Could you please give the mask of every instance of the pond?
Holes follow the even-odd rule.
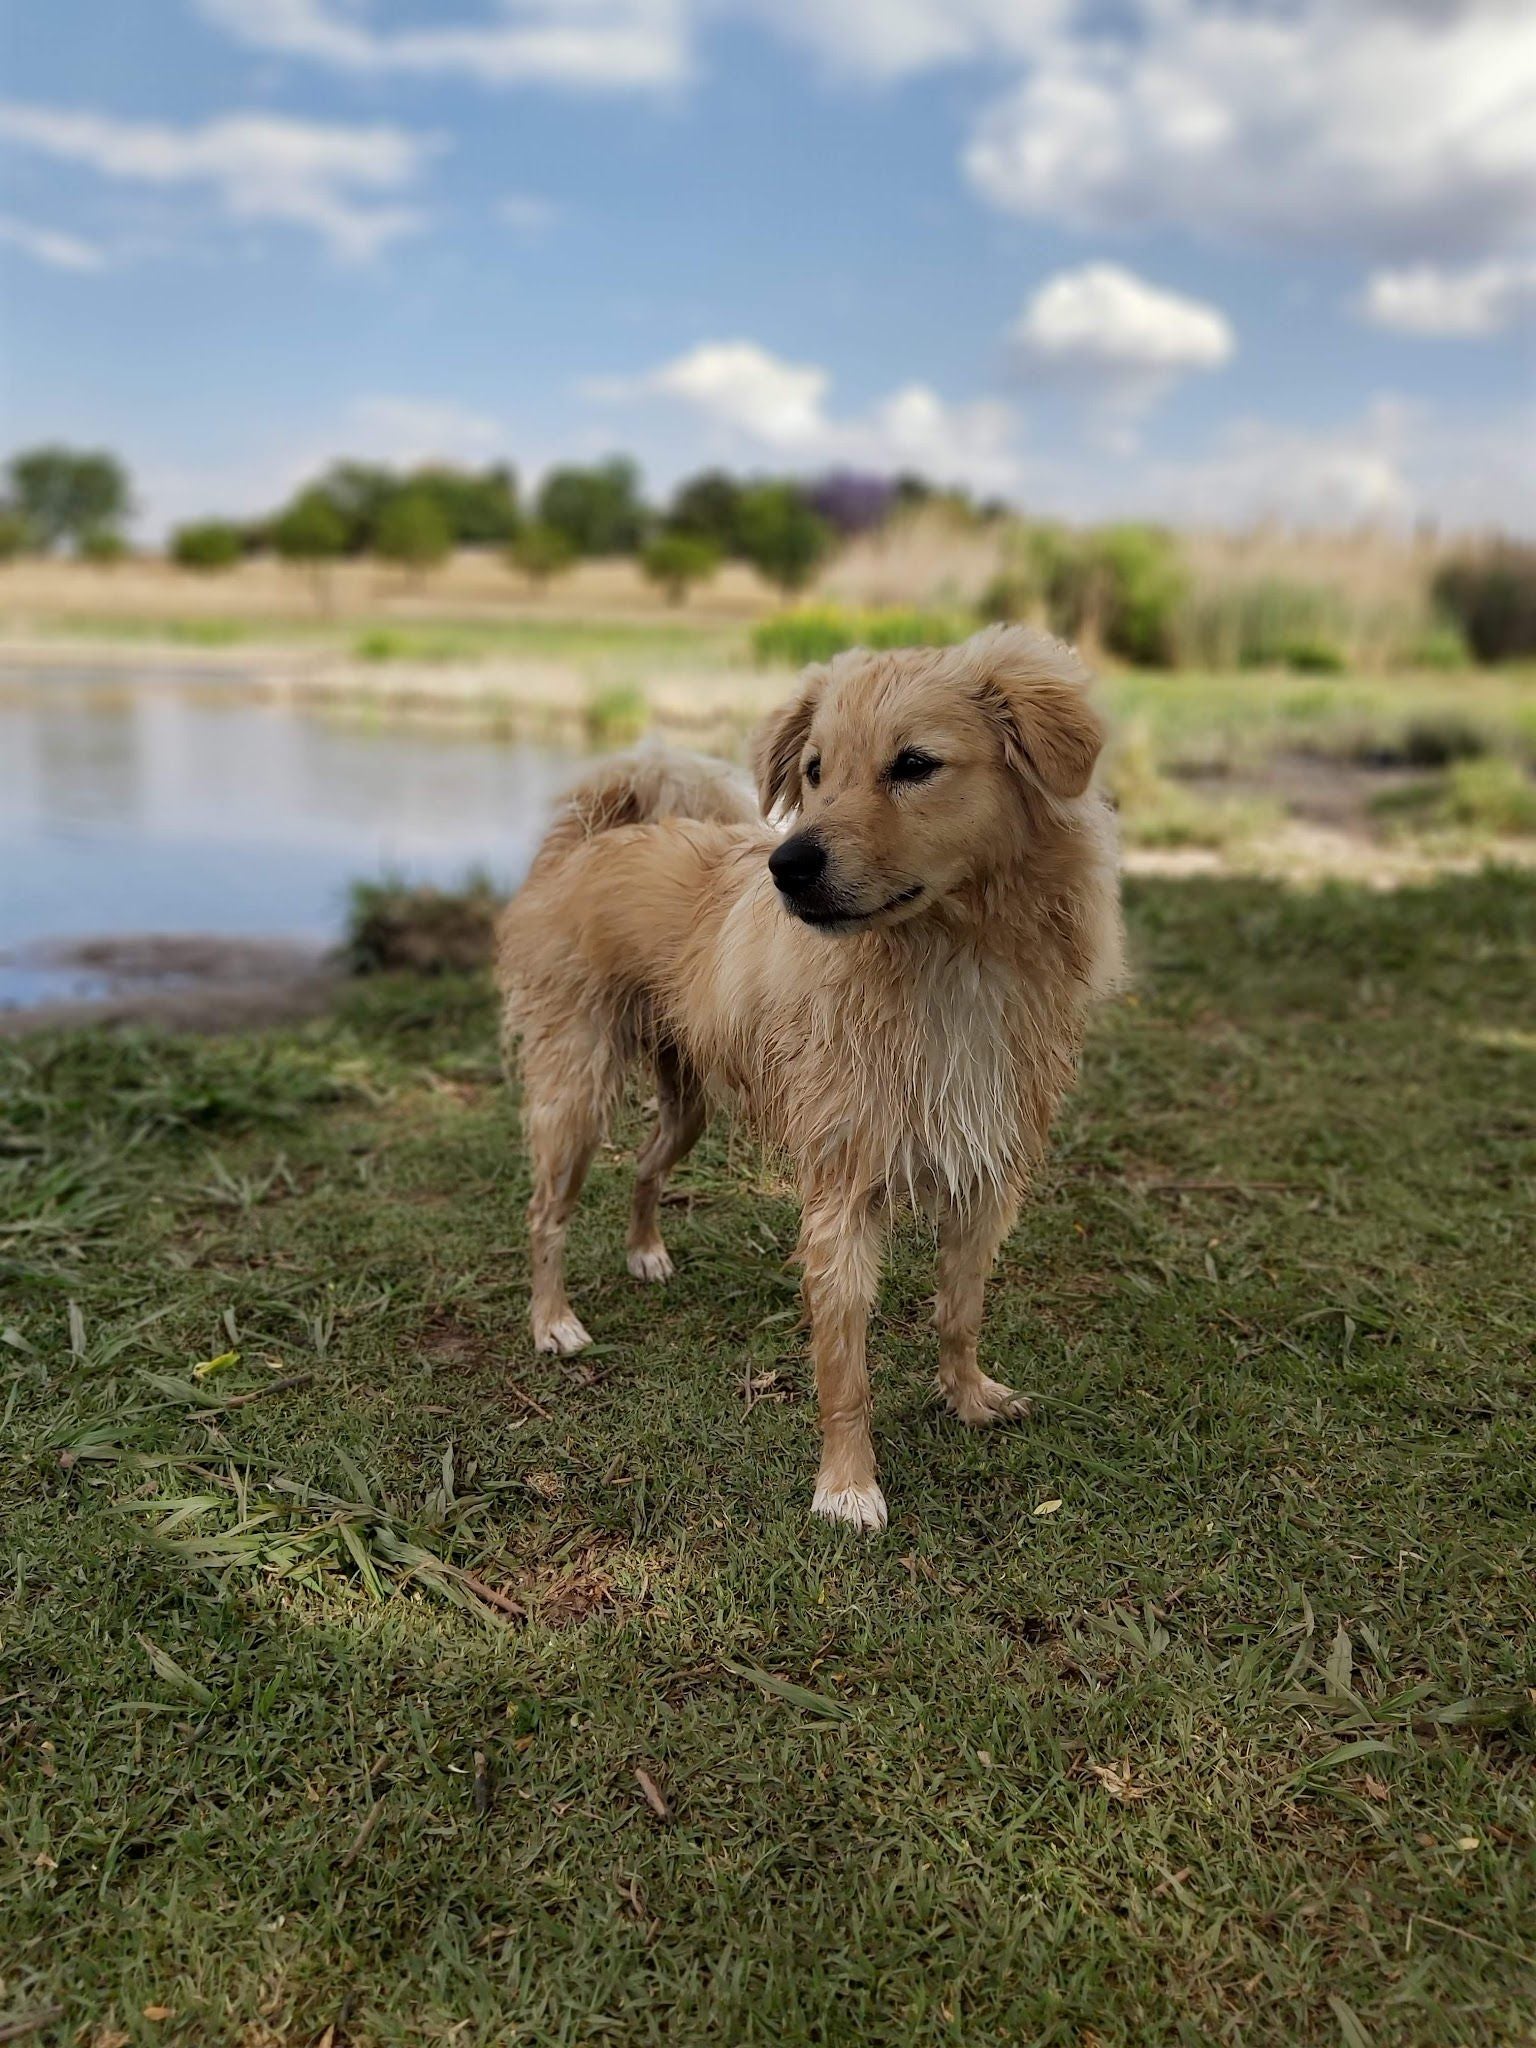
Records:
[[[476,866],[509,885],[521,875],[553,798],[574,771],[572,758],[547,748],[427,726],[336,719],[254,698],[221,678],[0,670],[0,1007],[93,991],[79,967],[49,960],[51,944],[107,936],[205,933],[326,945],[340,933],[351,881],[388,874],[451,883]]]

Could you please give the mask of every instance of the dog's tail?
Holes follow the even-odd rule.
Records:
[[[535,868],[544,868],[597,834],[625,826],[676,818],[736,824],[760,822],[756,803],[744,782],[726,762],[652,742],[596,765],[570,790],[557,809],[536,856]]]

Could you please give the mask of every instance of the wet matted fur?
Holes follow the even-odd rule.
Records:
[[[758,806],[722,764],[653,748],[599,767],[565,801],[500,926],[499,969],[509,1046],[519,1044],[534,1185],[530,1211],[533,1336],[540,1349],[570,1354],[591,1340],[568,1302],[562,1266],[569,1218],[631,1061],[649,1061],[656,1077],[660,1118],[639,1159],[628,1238],[628,1268],[639,1280],[664,1281],[673,1270],[657,1226],[662,1179],[700,1136],[709,1100],[729,1098],[793,1164],[803,1202],[800,1245],[823,1438],[814,1510],[861,1527],[884,1527],[887,1506],[877,1483],[865,1347],[886,1222],[893,1204],[910,1199],[938,1225],[938,1389],[960,1420],[978,1426],[1021,1412],[1024,1403],[977,1365],[984,1281],[1014,1218],[1076,1065],[1086,1012],[1120,975],[1121,927],[1113,819],[1091,780],[1105,733],[1075,653],[1029,628],[993,628],[954,648],[848,653],[804,673],[795,698],[767,721],[754,746]],[[788,839],[762,817],[792,820]]]

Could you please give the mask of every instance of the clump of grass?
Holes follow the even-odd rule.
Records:
[[[495,917],[505,895],[483,874],[471,874],[459,888],[450,890],[393,879],[357,882],[352,889],[342,957],[350,972],[360,975],[403,970],[421,974],[460,973],[484,967],[492,955]]]
[[[763,621],[753,630],[753,653],[760,663],[784,663],[795,666],[828,659],[854,646],[885,649],[914,645],[951,645],[965,638],[977,627],[974,615],[956,611],[939,612],[895,607],[859,611],[824,605],[800,608]]]
[[[415,629],[390,625],[371,628],[359,635],[353,643],[353,653],[357,659],[370,662],[409,661],[428,663],[445,663],[466,660],[483,651],[473,636],[447,629]]]
[[[1448,770],[1445,800],[1446,813],[1453,824],[1496,833],[1512,835],[1536,835],[1536,781],[1515,761],[1497,756],[1476,760],[1458,760]]]
[[[1404,788],[1383,793],[1373,804],[1377,816],[1401,829],[1468,833],[1485,837],[1520,837],[1536,835],[1536,781],[1515,761],[1503,756],[1454,760],[1443,775],[1423,779]]]
[[[629,745],[642,736],[650,722],[650,708],[643,690],[633,684],[619,684],[594,692],[585,706],[584,721],[589,740],[594,746],[611,747]]]
[[[1168,776],[1159,761],[1150,725],[1144,719],[1129,726],[1114,743],[1105,770],[1105,782],[1120,815],[1122,840],[1128,845],[1151,849],[1207,848],[1220,850],[1250,838],[1276,820],[1273,807],[1251,799],[1215,796]]]

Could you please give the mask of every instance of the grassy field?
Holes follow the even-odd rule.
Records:
[[[1231,881],[1138,883],[1130,897],[1140,991],[1102,1021],[1046,1181],[1004,1257],[984,1352],[1038,1398],[1028,1423],[984,1439],[936,1411],[923,1243],[895,1260],[874,1342],[889,1535],[861,1540],[808,1519],[814,1444],[792,1272],[793,1203],[741,1139],[715,1133],[678,1177],[670,1290],[639,1290],[621,1271],[631,1118],[597,1171],[574,1245],[575,1302],[601,1343],[575,1364],[534,1359],[524,1335],[523,1165],[478,981],[364,983],[335,1020],[260,1039],[194,1042],[85,1035],[0,1048],[0,1475],[3,1782],[0,2038],[67,2044],[894,2043],[1526,2043],[1536,2040],[1536,1443],[1530,1292],[1536,1170],[1536,883],[1497,873],[1386,895]]]

